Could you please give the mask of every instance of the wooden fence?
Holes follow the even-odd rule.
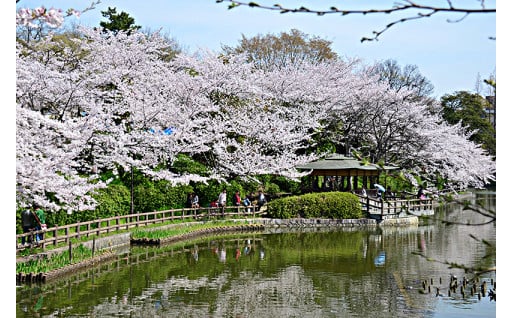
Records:
[[[390,198],[382,200],[376,197],[364,196],[357,194],[363,210],[370,216],[379,216],[381,219],[393,217],[398,217],[401,215],[413,214],[414,215],[431,215],[434,210],[433,198],[422,199],[410,198]]]
[[[152,224],[163,223],[167,221],[180,220],[188,220],[192,221],[203,220],[207,220],[237,217],[253,217],[260,216],[265,213],[266,208],[265,205],[260,211],[257,206],[228,206],[223,208],[219,207],[206,207],[174,209],[169,210],[140,213],[118,216],[95,220],[53,227],[38,231],[33,231],[26,233],[16,235],[16,247],[18,250],[28,248],[34,245],[36,234],[43,234],[43,239],[38,241],[37,246],[44,249],[46,245],[50,244],[57,245],[60,243],[68,244],[72,238],[80,239],[85,236],[105,234],[111,233],[136,227],[146,226]],[[28,244],[23,245],[21,244],[23,236]]]

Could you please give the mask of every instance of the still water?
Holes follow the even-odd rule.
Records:
[[[121,251],[118,259],[81,273],[42,285],[16,286],[16,317],[327,317],[496,317],[496,303],[486,295],[479,298],[477,294],[471,294],[472,283],[468,284],[462,296],[460,287],[454,292],[449,292],[450,276],[456,276],[459,283],[465,277],[470,281],[474,276],[460,268],[452,268],[445,262],[470,267],[491,267],[496,265],[496,222],[477,226],[469,226],[465,223],[486,223],[489,219],[477,213],[465,210],[460,205],[451,205],[437,208],[435,219],[422,220],[418,226],[339,229],[319,229],[271,230],[205,237],[192,241],[158,247],[131,247]],[[472,201],[481,202],[489,209],[495,211],[495,192],[476,193]],[[481,275],[478,287],[485,281],[488,290],[496,279],[496,272]],[[449,224],[442,221],[462,222],[465,225]],[[483,239],[491,243],[487,245],[478,240]]]

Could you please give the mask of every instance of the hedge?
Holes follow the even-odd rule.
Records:
[[[268,203],[267,214],[272,218],[284,219],[301,217],[302,218],[319,218],[342,219],[357,219],[363,217],[362,209],[358,197],[351,193],[345,192],[323,192],[321,193],[313,193],[297,196],[292,196],[273,200]]]

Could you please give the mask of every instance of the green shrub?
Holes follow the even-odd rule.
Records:
[[[282,176],[275,176],[272,182],[278,186],[279,187],[279,191],[284,192],[290,193],[298,195],[301,191],[300,192],[301,186],[301,182],[297,181],[291,180]]]
[[[134,188],[134,208],[135,212],[144,212],[157,211],[184,207],[188,193],[193,191],[193,187],[182,185],[172,186],[171,183],[165,180],[159,180],[161,181],[150,182],[146,182],[143,184],[139,185]]]
[[[113,216],[120,215],[128,214],[130,210],[130,190],[122,184],[112,184],[104,189],[100,189],[95,197],[98,203],[99,203],[94,212],[99,218],[104,218]]]
[[[271,183],[267,185],[265,189],[265,192],[270,195],[275,195],[275,194],[280,192],[280,189],[278,185],[274,183]]]
[[[347,192],[325,192],[323,193],[312,193],[299,196],[288,197],[274,200],[268,203],[268,208],[267,212],[270,217],[284,219],[297,217],[308,218],[355,219],[363,217],[362,209],[357,196]]]

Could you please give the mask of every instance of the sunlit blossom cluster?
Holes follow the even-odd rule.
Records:
[[[43,6],[32,9],[33,8],[21,8],[17,10],[16,17],[16,26],[27,26],[31,27],[38,28],[42,26],[47,26],[51,28],[57,28],[61,27],[64,22],[66,16],[73,16],[80,17],[81,12],[70,8],[64,13],[62,9],[56,8],[47,8]]]

